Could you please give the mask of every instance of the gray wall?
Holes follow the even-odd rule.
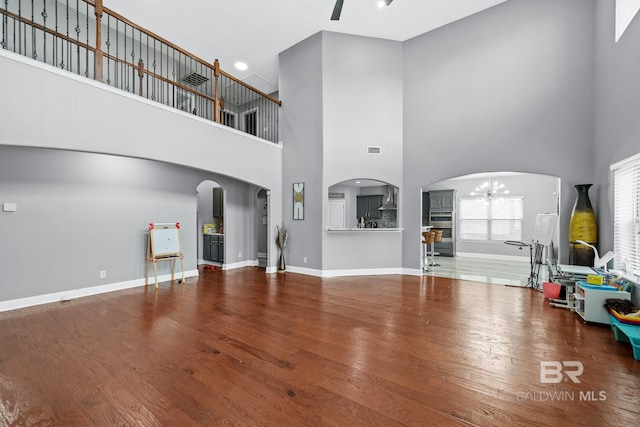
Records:
[[[387,234],[383,245],[378,235],[362,234],[356,244],[346,236],[327,232],[328,188],[349,179],[366,178],[383,181],[398,186],[402,179],[402,45],[398,42],[327,32],[317,34],[285,51],[280,57],[281,95],[284,101],[282,135],[287,144],[284,156],[285,171],[283,176],[285,201],[284,207],[285,217],[291,233],[289,265],[303,268],[328,271],[345,268],[345,259],[350,269],[400,267],[401,233]],[[291,183],[305,181],[305,221],[288,221],[291,203],[287,196],[291,190]],[[366,154],[368,145],[380,146],[383,154],[375,156]]]
[[[640,152],[640,80],[639,76],[640,64],[640,22],[637,15],[618,42],[614,43],[615,1],[597,0],[596,49],[597,60],[595,64],[596,90],[595,153],[594,168],[596,172],[595,187],[591,189],[591,194],[595,193],[597,202],[594,206],[599,224],[599,240],[600,254],[613,249],[613,217],[612,184],[609,173],[610,165]]]
[[[0,212],[2,275],[0,287],[0,301],[4,301],[129,281],[144,278],[149,222],[180,222],[185,272],[196,269],[201,228],[196,226],[197,216],[196,186],[204,179],[219,179],[227,185],[232,193],[249,194],[247,184],[226,180],[204,171],[147,160],[99,154],[24,147],[0,146],[0,201],[17,203],[17,212]],[[243,212],[251,211],[246,205],[229,207],[234,232],[248,228]],[[231,253],[244,250],[248,236],[242,230],[228,246]],[[158,267],[159,274],[170,273],[170,262],[159,262]],[[101,269],[107,272],[107,278],[99,279]]]
[[[323,84],[324,107],[323,122],[324,129],[323,148],[325,157],[323,175],[323,230],[328,225],[328,188],[337,183],[356,178],[367,178],[389,183],[399,188],[402,180],[402,154],[403,150],[402,131],[402,46],[399,42],[327,32],[323,36],[324,43]],[[402,234],[395,232],[381,233],[365,232],[356,236],[325,231],[323,237],[323,269],[329,271],[355,269],[366,270],[399,268],[401,264]],[[381,155],[367,155],[367,146],[381,146]]]
[[[280,94],[283,104],[281,111],[281,137],[286,143],[286,149],[283,153],[283,221],[289,232],[289,242],[285,252],[287,266],[297,266],[317,270],[322,268],[322,249],[321,245],[323,197],[323,187],[322,174],[324,158],[323,153],[323,87],[322,74],[324,70],[322,59],[322,51],[323,47],[322,34],[318,33],[280,54]],[[304,181],[304,220],[293,220],[292,184]],[[302,262],[305,256],[308,263]]]
[[[567,236],[569,216],[575,197],[572,185],[593,182],[594,146],[593,128],[594,112],[594,38],[595,2],[590,0],[511,0],[500,5],[413,39],[404,44],[404,193],[409,195],[401,199],[404,214],[403,267],[419,269],[420,187],[446,178],[479,172],[508,171],[537,173],[560,176],[562,184],[560,236]],[[563,238],[561,252],[567,255],[568,243]]]

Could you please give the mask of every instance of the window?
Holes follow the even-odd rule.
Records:
[[[615,256],[614,260],[615,268],[621,270],[638,275],[640,275],[640,153],[632,157],[612,165],[614,194],[614,248]]]
[[[490,241],[499,241],[512,240],[521,241],[522,237],[523,197],[500,197],[498,198],[460,198],[459,219],[459,236],[461,240]]]

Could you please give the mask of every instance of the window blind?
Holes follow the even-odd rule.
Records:
[[[614,248],[615,256],[613,268],[640,275],[640,153],[611,166],[613,172],[614,192]]]
[[[498,198],[460,198],[459,221],[459,236],[461,240],[473,240],[496,241],[513,240],[520,241],[522,237],[523,197],[500,197]]]

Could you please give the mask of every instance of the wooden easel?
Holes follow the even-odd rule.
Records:
[[[145,286],[148,286],[149,270],[149,263],[153,262],[156,289],[158,289],[157,261],[172,261],[172,266],[171,281],[174,282],[176,261],[180,259],[182,274],[182,283],[185,283],[183,258],[184,256],[181,248],[180,233],[180,223],[149,223],[149,234],[146,264],[146,273]]]

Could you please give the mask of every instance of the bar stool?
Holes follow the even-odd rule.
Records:
[[[428,258],[433,252],[435,237],[436,233],[433,231],[425,231],[421,233],[423,238],[422,242],[423,246],[423,271],[434,271],[428,268],[431,264],[429,263]]]
[[[439,230],[432,230],[435,234],[434,238],[434,242],[438,242],[442,241],[442,238],[443,230],[437,229]],[[434,258],[435,255],[440,255],[439,253],[434,251],[434,246],[432,246],[431,255],[431,261],[430,266],[438,266],[441,264],[436,264]]]

